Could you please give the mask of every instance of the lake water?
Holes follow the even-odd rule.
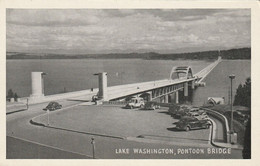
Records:
[[[45,77],[45,95],[81,90],[93,88],[97,88],[98,82],[97,76],[92,75],[104,71],[108,73],[108,86],[140,82],[164,79],[169,77],[172,67],[177,66],[191,66],[194,73],[199,71],[211,63],[207,61],[175,60],[176,61],[168,60],[152,60],[130,59],[97,60],[95,59],[65,59],[59,60],[46,59],[42,60],[7,60],[6,90],[11,89],[20,96],[23,97],[29,96],[31,92],[31,71],[40,71],[48,73]],[[206,79],[207,86],[202,88],[197,88],[194,94],[193,101],[194,104],[201,104],[210,96],[223,96],[228,98],[228,90],[230,87],[230,81],[228,77],[231,73],[236,75],[235,84],[236,87],[245,81],[245,79],[251,75],[251,61],[247,60],[235,60],[233,61],[223,61],[210,73]]]

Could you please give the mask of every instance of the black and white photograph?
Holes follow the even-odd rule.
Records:
[[[6,90],[6,111],[5,115],[6,125],[6,160],[18,159],[134,159],[251,159],[251,55],[252,12],[251,8],[155,8],[115,8],[6,8],[6,62]]]

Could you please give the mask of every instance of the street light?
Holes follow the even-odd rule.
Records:
[[[95,159],[95,141],[93,137],[91,139],[92,149],[93,155],[93,159]]]
[[[230,101],[231,105],[231,128],[230,132],[233,133],[233,100],[232,87],[232,80],[235,79],[235,75],[234,74],[230,74],[232,75],[229,75],[229,77],[231,81],[231,94],[230,92],[231,98],[230,96],[231,99],[231,103]]]

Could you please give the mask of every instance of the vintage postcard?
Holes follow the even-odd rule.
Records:
[[[252,162],[252,129],[257,127],[253,117],[256,113],[252,100],[251,80],[257,80],[253,74],[254,68],[252,59],[256,58],[257,48],[253,36],[257,36],[256,24],[259,17],[259,4],[253,1],[243,2],[202,3],[182,2],[156,1],[146,4],[147,1],[129,2],[129,6],[117,1],[107,2],[108,6],[98,3],[84,4],[52,3],[45,4],[26,1],[24,5],[17,3],[2,3],[1,11],[4,15],[5,46],[0,57],[5,67],[3,75],[4,94],[3,105],[3,122],[5,126],[1,139],[6,148],[0,162],[7,165],[15,159],[28,159],[33,163],[37,159],[82,159],[83,163],[92,159],[129,159],[134,162],[140,159],[174,159],[166,161],[197,159],[242,159]]]

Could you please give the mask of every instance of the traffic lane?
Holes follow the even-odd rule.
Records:
[[[12,113],[14,114],[9,114],[5,117],[7,117],[7,121],[13,119],[20,118],[24,116],[30,116],[30,114],[32,114],[36,112],[40,112],[44,113],[43,109],[47,106],[49,102],[44,102],[46,103],[42,103],[30,105],[29,106],[28,110],[22,112]],[[62,100],[58,100],[60,101],[55,101],[61,104],[63,108],[81,103],[81,101],[74,101]],[[8,111],[8,108],[7,109]]]
[[[81,154],[74,153],[65,151],[64,150],[46,146],[35,143],[34,143],[16,138],[7,136],[6,138],[8,147],[6,153],[6,158],[9,159],[88,159],[92,158],[92,156],[88,156]]]
[[[25,133],[19,130],[22,128],[25,130],[30,129],[31,125],[30,122],[31,118],[44,114],[46,114],[46,111],[42,110],[47,106],[48,103],[42,103],[40,104],[35,104],[30,106],[28,110],[11,114],[6,115],[6,134],[9,135],[13,135],[18,136]],[[57,102],[61,103],[63,105],[63,109],[67,107],[68,107],[79,104],[81,102],[77,101],[70,101],[62,100]]]
[[[215,122],[216,126],[216,131],[214,141],[223,142],[225,141],[225,137],[224,133],[225,129],[224,127],[225,127],[221,121],[216,118],[212,116],[208,116]]]

